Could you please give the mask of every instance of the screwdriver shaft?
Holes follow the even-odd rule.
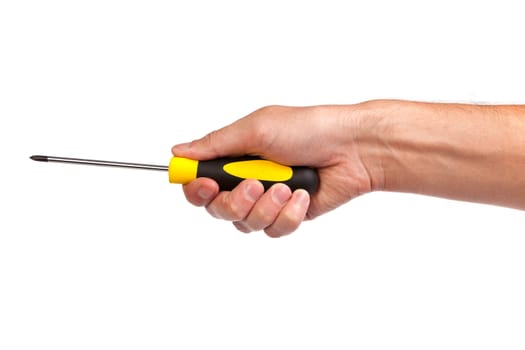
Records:
[[[138,169],[154,170],[161,171],[168,171],[168,166],[157,165],[136,163],[121,162],[100,160],[84,159],[76,158],[58,157],[52,156],[34,155],[30,157],[32,160],[44,162],[52,162],[65,163],[76,164],[91,165],[113,167],[129,168]]]

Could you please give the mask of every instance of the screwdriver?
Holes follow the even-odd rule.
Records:
[[[255,156],[227,157],[204,161],[200,161],[182,157],[172,157],[168,166],[87,159],[60,157],[40,155],[32,155],[30,159],[41,162],[51,162],[75,164],[103,166],[162,171],[168,171],[169,183],[186,184],[197,178],[204,177],[211,178],[217,182],[221,191],[230,191],[244,179],[256,179],[260,181],[266,190],[275,183],[283,183],[289,186],[291,190],[303,189],[313,195],[319,187],[319,178],[317,172],[314,168],[303,166],[288,166]]]

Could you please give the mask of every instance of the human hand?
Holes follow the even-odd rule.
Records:
[[[212,132],[200,139],[190,143],[175,145],[172,150],[175,156],[204,160],[227,156],[253,155],[291,166],[298,165],[314,167],[318,170],[320,181],[319,191],[310,197],[305,190],[300,189],[293,192],[284,184],[275,184],[265,192],[261,183],[255,180],[244,180],[234,190],[220,192],[217,182],[207,178],[199,178],[182,187],[188,201],[197,206],[205,206],[208,212],[215,217],[231,221],[239,231],[246,232],[264,230],[268,236],[277,237],[290,233],[297,229],[303,220],[314,218],[335,208],[357,196],[371,191],[373,186],[368,170],[359,152],[357,141],[362,135],[362,123],[358,106],[339,106],[288,107],[272,106],[262,108],[224,128]]]

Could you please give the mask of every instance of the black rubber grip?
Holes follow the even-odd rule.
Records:
[[[319,185],[319,179],[316,169],[309,167],[301,166],[287,167],[291,169],[291,175],[288,179],[275,181],[266,179],[269,176],[266,176],[262,179],[257,176],[251,177],[242,177],[233,175],[224,170],[225,166],[232,163],[242,162],[246,162],[254,160],[263,160],[262,158],[254,156],[246,156],[242,157],[231,157],[221,158],[205,161],[200,161],[197,170],[197,177],[206,177],[214,179],[219,185],[220,190],[230,191],[245,179],[250,178],[260,180],[266,190],[276,183],[282,183],[288,185],[292,191],[299,189],[303,189],[313,195],[318,189]]]

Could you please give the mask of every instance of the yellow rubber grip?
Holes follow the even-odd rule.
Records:
[[[223,166],[223,170],[230,175],[245,179],[257,179],[263,181],[284,182],[290,179],[293,175],[293,171],[291,167],[279,164],[268,160],[260,159],[255,159],[251,160],[247,160],[235,161],[228,163]]]
[[[197,178],[197,173],[199,161],[195,160],[186,158],[178,157],[172,157],[170,161],[168,169],[169,181],[171,183],[182,184],[186,184]]]

